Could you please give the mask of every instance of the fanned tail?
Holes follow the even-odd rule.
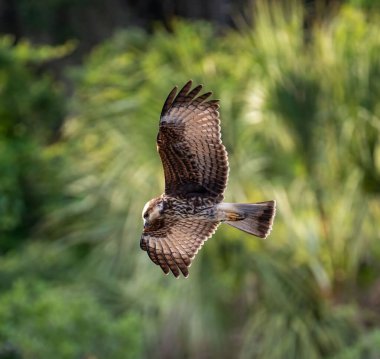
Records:
[[[243,231],[261,238],[265,238],[270,234],[276,211],[276,203],[273,199],[272,201],[261,202],[249,204],[231,203],[221,203],[219,208],[224,212],[225,216],[224,222]]]

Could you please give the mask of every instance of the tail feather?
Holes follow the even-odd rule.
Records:
[[[262,202],[250,204],[224,204],[226,217],[225,223],[255,236],[262,238],[266,238],[271,231],[274,218],[276,211],[276,203],[273,199],[272,201]]]

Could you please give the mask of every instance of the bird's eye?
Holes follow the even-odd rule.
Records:
[[[144,219],[148,218],[148,213],[144,213],[143,217]]]

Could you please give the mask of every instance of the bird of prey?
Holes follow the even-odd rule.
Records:
[[[177,86],[172,90],[165,101],[160,118],[157,140],[157,149],[162,161],[165,179],[165,191],[161,196],[154,198],[145,204],[142,214],[144,227],[140,243],[141,249],[147,252],[151,260],[167,274],[171,271],[176,278],[182,273],[186,278],[189,274],[188,267],[203,244],[215,231],[220,223],[225,223],[258,237],[265,238],[269,235],[275,214],[276,202],[272,201],[244,204],[223,202],[229,171],[228,156],[225,148],[221,141],[220,121],[218,112],[219,100],[207,100],[212,93],[208,92],[198,97],[202,84],[191,90],[192,81],[188,81],[177,95]]]

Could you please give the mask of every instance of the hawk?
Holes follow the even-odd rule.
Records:
[[[162,161],[165,179],[165,190],[162,195],[146,203],[142,213],[144,227],[140,243],[141,249],[147,252],[151,260],[167,274],[171,271],[175,277],[179,277],[181,272],[186,278],[189,273],[188,268],[203,243],[215,232],[220,223],[225,223],[258,237],[265,238],[269,235],[275,214],[276,202],[272,201],[246,204],[223,202],[229,171],[228,156],[225,148],[221,141],[220,121],[218,112],[219,100],[206,100],[211,96],[211,92],[198,96],[202,88],[201,84],[191,90],[192,81],[188,81],[177,95],[177,86],[172,90],[165,101],[161,114],[157,139],[157,149]]]

